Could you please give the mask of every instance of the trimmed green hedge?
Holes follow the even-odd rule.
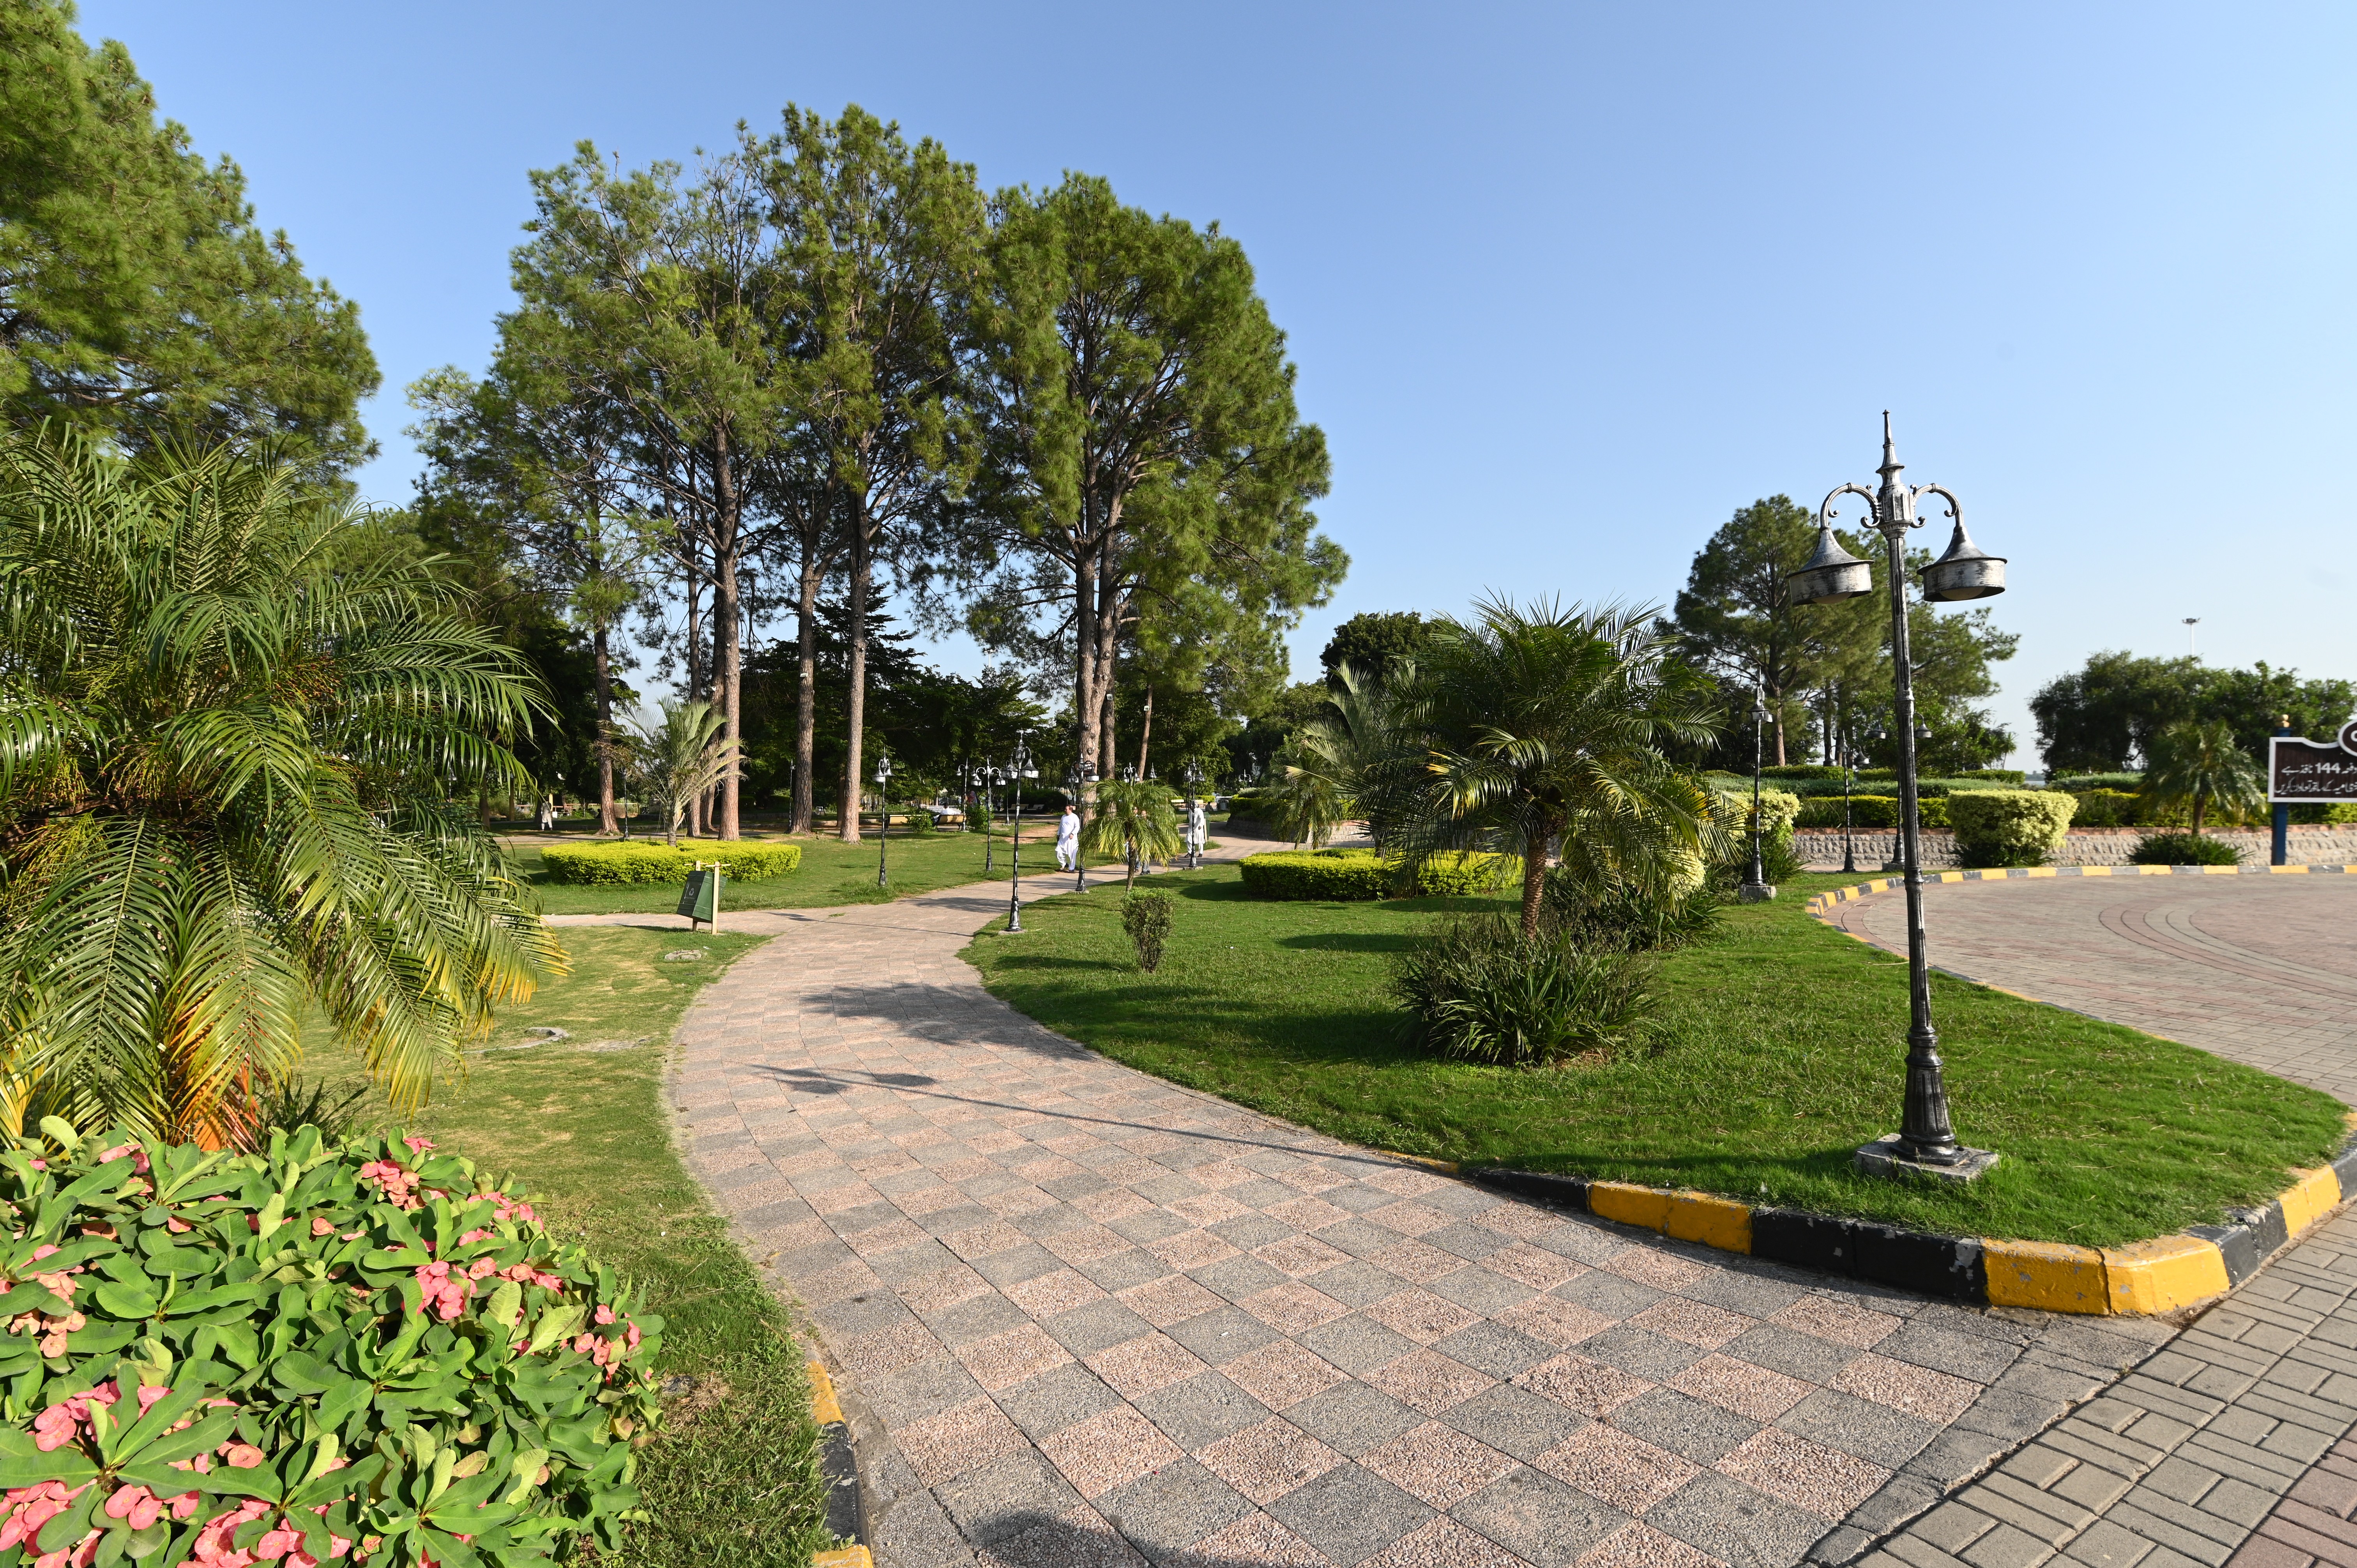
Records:
[[[1516,882],[1522,874],[1520,857],[1496,854],[1447,853],[1430,857],[1410,888],[1400,886],[1400,862],[1369,849],[1265,852],[1243,858],[1240,864],[1243,883],[1253,897],[1275,900],[1361,901],[1394,897],[1475,896]]]
[[[698,843],[674,849],[657,843],[633,841],[552,846],[543,850],[543,862],[554,882],[574,885],[608,886],[683,882],[696,863],[718,863],[726,881],[758,881],[797,869],[802,852],[798,844],[755,842]]]
[[[1851,821],[1857,829],[1890,831],[1898,826],[1900,803],[1896,796],[1862,794],[1850,797]],[[1838,830],[1843,824],[1843,800],[1840,796],[1811,798],[1803,802],[1796,824],[1803,829]],[[1948,798],[1932,797],[1919,800],[1919,824],[1926,830],[1945,829],[1951,825]]]

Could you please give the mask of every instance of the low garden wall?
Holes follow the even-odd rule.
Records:
[[[2050,864],[2068,865],[2115,865],[2130,864],[2130,854],[2146,830],[2135,828],[2090,828],[2070,830],[2064,846],[2052,856]],[[2288,828],[2287,862],[2291,864],[2330,865],[2357,864],[2357,827],[2337,824],[2322,826],[2297,825]],[[1845,857],[1841,832],[1809,830],[1795,833],[1795,847],[1803,863],[1813,869],[1839,869]],[[1895,831],[1861,831],[1853,835],[1859,869],[1877,869],[1897,855]],[[2210,833],[2241,852],[2245,865],[2267,865],[2273,841],[2268,829],[2232,829]],[[1926,831],[1921,835],[1924,865],[1931,868],[1961,868],[1952,832]]]

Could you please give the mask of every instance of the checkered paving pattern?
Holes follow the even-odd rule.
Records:
[[[1926,885],[1925,921],[1932,963],[1955,973],[2212,1051],[2357,1103],[2357,878],[2303,876],[2141,877],[2131,881],[2040,879]],[[1832,918],[1840,928],[1894,952],[1905,952],[1904,891],[1891,889],[1838,907]]]
[[[674,1094],[692,1164],[780,1286],[799,1296],[851,1397],[873,1416],[861,1457],[883,1511],[878,1554],[890,1563],[1244,1564],[1785,1568],[1868,1499],[1913,1487],[1905,1514],[1937,1498],[1917,1474],[1946,1440],[1986,1458],[2007,1420],[2036,1424],[2061,1412],[1988,1385],[2033,1372],[2040,1325],[1880,1294],[1549,1210],[1304,1132],[1110,1062],[1011,1012],[955,954],[1003,896],[967,888],[799,920],[707,989],[683,1026]]]

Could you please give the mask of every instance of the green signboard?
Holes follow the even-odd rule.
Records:
[[[722,875],[717,867],[694,869],[690,873],[676,911],[680,915],[690,918],[692,922],[702,922],[716,929]]]

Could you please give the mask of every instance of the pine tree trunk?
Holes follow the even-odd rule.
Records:
[[[1137,773],[1141,781],[1147,777],[1151,724],[1153,712],[1153,690],[1149,682],[1146,689]]]
[[[797,611],[799,650],[795,759],[790,832],[814,832],[813,779],[817,601],[823,571],[814,539],[806,541],[798,592]]]
[[[612,683],[608,629],[601,622],[593,632],[596,682],[599,804],[598,836],[619,832],[619,822],[615,801],[612,710]]]
[[[723,736],[741,757],[743,746],[741,700],[741,602],[738,546],[744,497],[737,485],[730,440],[725,428],[714,436],[713,467],[716,507],[713,568],[715,596],[715,645],[719,657],[716,675],[726,722]],[[731,768],[722,781],[717,835],[726,842],[740,838],[741,766]]]
[[[864,702],[867,648],[866,618],[867,613],[872,565],[863,498],[854,497],[848,603],[847,715],[846,756],[839,838],[844,843],[860,843],[859,809],[863,774]]]

